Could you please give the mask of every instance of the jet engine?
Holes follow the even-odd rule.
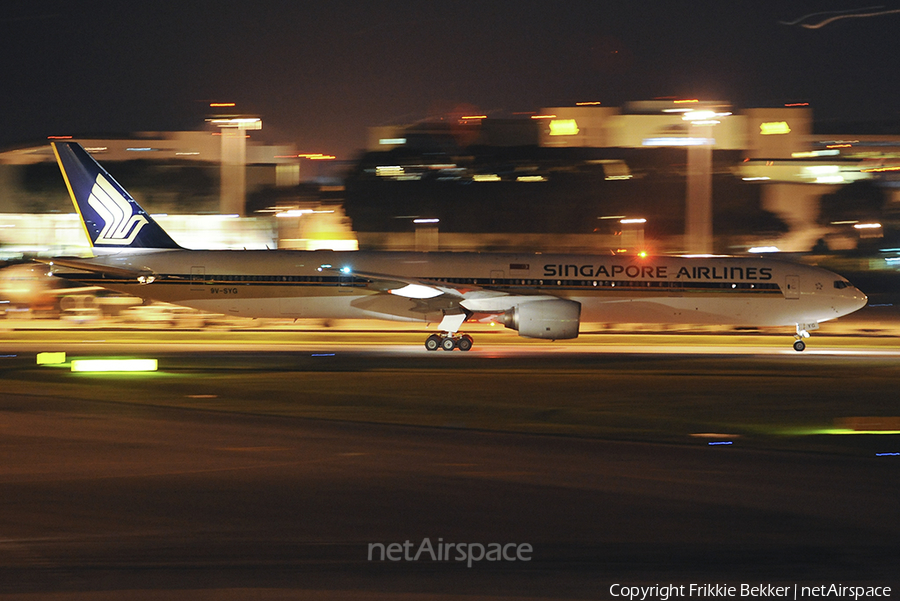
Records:
[[[581,304],[577,302],[563,299],[524,302],[508,310],[497,320],[507,327],[518,331],[520,336],[529,338],[552,339],[570,339],[578,337]]]

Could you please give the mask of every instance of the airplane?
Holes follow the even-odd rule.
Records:
[[[467,320],[497,321],[526,338],[557,340],[577,338],[581,323],[713,324],[723,326],[795,326],[794,350],[804,351],[809,332],[818,329],[820,322],[844,316],[865,306],[868,297],[841,276],[821,268],[760,257],[579,255],[520,253],[249,250],[188,250],[178,245],[100,164],[76,142],[53,142],[52,148],[94,254],[89,258],[58,257],[48,261],[54,275],[85,284],[214,313],[255,318],[380,319],[438,324],[438,330],[425,339],[426,350],[467,351],[473,347],[473,337],[460,331]]]

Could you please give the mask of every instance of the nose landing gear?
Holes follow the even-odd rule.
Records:
[[[792,344],[795,351],[800,352],[804,351],[806,347],[805,339],[810,337],[809,330],[815,330],[819,328],[819,324],[816,322],[811,323],[798,323],[796,326],[795,342]]]

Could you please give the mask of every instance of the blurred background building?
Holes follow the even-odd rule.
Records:
[[[454,113],[423,121],[370,128],[366,150],[350,161],[323,154],[300,154],[293,145],[259,145],[251,136],[262,124],[257,116],[216,115],[203,131],[71,137],[82,144],[187,248],[244,248],[563,251],[568,252],[705,252],[738,253],[763,249],[791,252],[817,252],[898,247],[895,227],[899,205],[900,135],[830,131],[816,126],[812,109],[805,105],[737,110],[726,101],[665,99],[608,107],[590,102],[541,109],[527,114]],[[0,245],[7,256],[82,252],[88,250],[47,141],[0,152]]]

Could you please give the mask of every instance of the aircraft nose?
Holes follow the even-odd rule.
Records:
[[[850,293],[845,295],[842,304],[846,312],[845,315],[859,310],[866,306],[868,299],[867,295],[858,289],[852,286],[844,291]]]

